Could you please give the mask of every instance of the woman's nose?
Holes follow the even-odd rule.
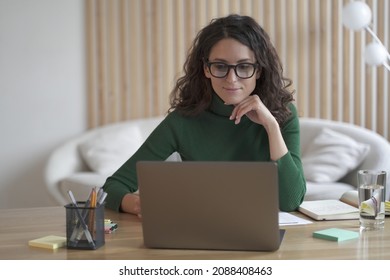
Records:
[[[232,82],[238,81],[237,80],[238,78],[234,70],[234,68],[230,68],[228,71],[226,78],[227,81]]]

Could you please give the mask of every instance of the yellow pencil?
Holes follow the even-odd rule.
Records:
[[[89,220],[89,228],[91,233],[93,237],[94,240],[95,238],[95,232],[94,228],[95,218],[95,212],[94,208],[96,207],[97,202],[97,198],[96,187],[92,188],[91,195],[90,211]]]

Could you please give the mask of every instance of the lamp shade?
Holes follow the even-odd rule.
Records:
[[[372,15],[370,7],[365,3],[360,1],[354,1],[347,4],[343,7],[342,14],[342,21],[344,25],[346,27],[355,31],[362,29],[369,25],[372,19]]]
[[[371,42],[373,43],[368,44],[365,49],[365,62],[370,65],[375,66],[383,64],[387,59],[387,52],[385,48],[380,44],[376,42]]]

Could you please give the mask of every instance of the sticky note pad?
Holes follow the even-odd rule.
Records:
[[[359,237],[359,233],[354,231],[347,230],[334,228],[330,228],[330,229],[321,230],[319,231],[313,232],[313,237],[318,238],[334,241],[339,241],[337,242],[354,239]]]
[[[28,242],[29,246],[36,247],[44,248],[49,249],[56,249],[62,247],[64,247],[66,244],[66,237],[57,236],[53,235],[49,235],[44,237],[32,240],[31,240]]]

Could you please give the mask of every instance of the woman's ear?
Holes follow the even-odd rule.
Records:
[[[256,79],[259,79],[261,75],[262,70],[261,72],[261,70],[263,69],[259,68],[256,70]]]
[[[208,77],[210,80],[211,76],[209,69],[205,63],[204,62],[204,66],[203,70],[204,68],[204,73],[207,79]]]

